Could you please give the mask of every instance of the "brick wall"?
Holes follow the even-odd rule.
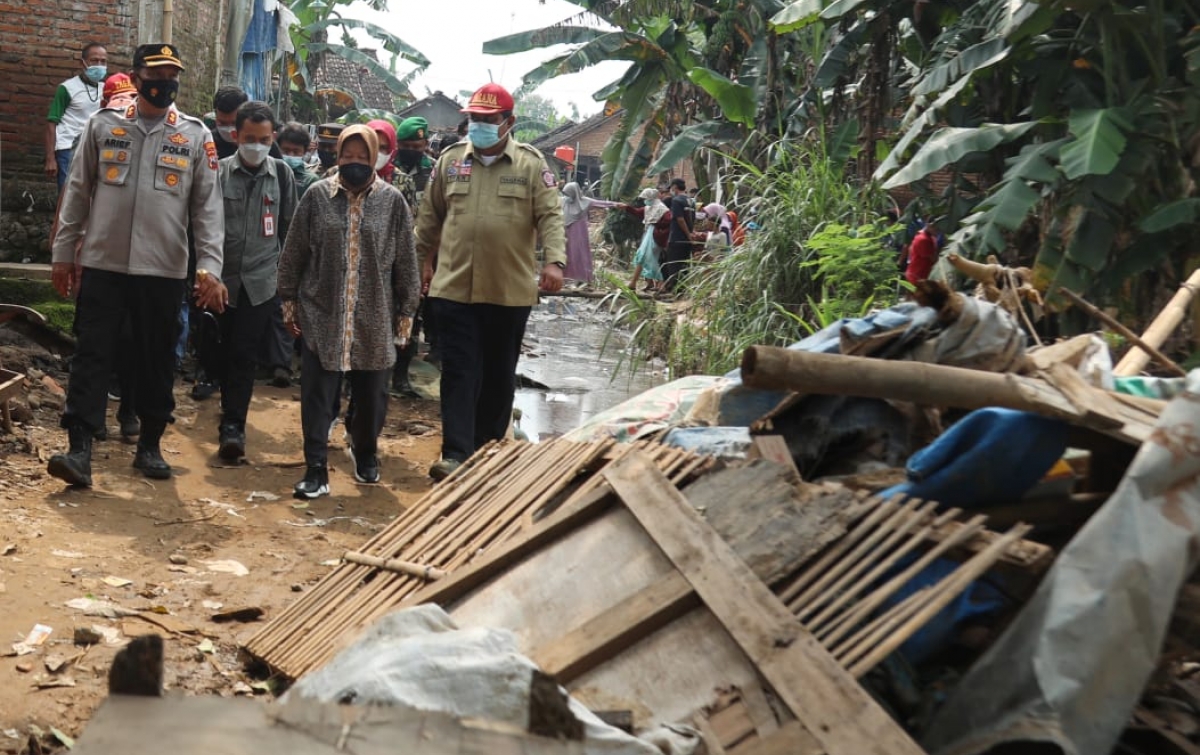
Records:
[[[579,154],[586,156],[600,156],[603,152],[606,145],[619,126],[620,119],[615,117],[603,120],[597,127],[581,135],[578,140],[579,146]],[[691,160],[684,160],[669,171],[667,178],[682,177],[691,187],[695,180]],[[643,129],[639,128],[631,135],[631,141],[636,144],[642,137]],[[648,185],[654,182],[654,177],[648,177],[641,183]]]
[[[161,0],[0,0],[0,117],[0,210],[6,211],[0,219],[0,231],[13,227],[14,212],[39,215],[37,223],[21,218],[27,231],[17,235],[17,241],[7,232],[0,234],[0,259],[44,256],[44,228],[49,225],[56,198],[56,184],[43,175],[45,118],[58,84],[81,71],[80,52],[83,43],[95,41],[107,46],[110,72],[128,71],[136,44],[161,38]],[[175,0],[174,38],[189,69],[183,77],[180,104],[186,112],[197,113],[208,111],[215,85],[227,13],[227,0]],[[26,213],[32,199],[33,213]]]

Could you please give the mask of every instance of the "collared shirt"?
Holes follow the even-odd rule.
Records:
[[[377,177],[368,190],[355,194],[344,189],[338,176],[317,181],[302,197],[288,233],[279,263],[278,290],[286,309],[295,312],[307,345],[315,352],[323,368],[332,371],[389,369],[394,362],[395,317],[414,315],[420,295],[420,283],[414,247],[411,215],[401,194]]]
[[[277,288],[278,259],[295,209],[297,193],[291,168],[281,161],[268,157],[256,172],[247,169],[237,154],[220,161],[219,173],[224,201],[225,228],[223,281],[228,288],[230,302],[236,303],[243,287],[252,306],[274,298]]]
[[[79,260],[83,266],[125,274],[185,279],[189,270],[188,230],[190,225],[198,268],[219,277],[222,273],[224,218],[215,148],[203,122],[171,107],[165,116],[149,124],[138,118],[136,103],[124,109],[102,109],[89,120],[72,161],[61,204],[58,229],[52,251],[53,262],[75,262],[77,244],[82,240]]]
[[[438,265],[428,295],[465,303],[485,303],[506,306],[530,306],[538,302],[536,241],[540,238],[547,263],[566,262],[564,227],[556,178],[539,151],[510,137],[504,150],[490,166],[477,158],[469,140],[453,145],[439,157],[419,209],[417,228],[417,252],[422,260],[435,253]]]

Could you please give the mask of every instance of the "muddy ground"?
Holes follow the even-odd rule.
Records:
[[[149,481],[130,466],[134,448],[113,439],[95,445],[93,490],[70,490],[45,474],[45,459],[64,446],[65,436],[57,427],[61,363],[46,354],[0,348],[4,366],[33,375],[17,406],[17,431],[0,439],[0,655],[0,739],[0,753],[24,750],[31,724],[76,736],[106,693],[107,675],[116,644],[78,646],[72,641],[77,627],[119,632],[119,638],[153,631],[167,635],[166,685],[189,694],[267,694],[266,688],[245,672],[237,654],[238,643],[262,624],[214,623],[214,614],[240,608],[262,608],[264,621],[276,615],[324,575],[346,550],[355,548],[431,488],[425,472],[438,455],[441,435],[436,401],[393,399],[381,444],[382,484],[356,484],[338,426],[331,441],[331,496],[304,505],[291,497],[291,485],[302,476],[298,386],[284,390],[257,384],[248,424],[248,465],[230,466],[215,457],[219,400],[193,401],[184,382],[177,383],[178,421],[163,438],[164,455],[177,473],[170,481]],[[105,619],[66,604],[86,597],[157,619],[166,629],[136,616]],[[13,655],[12,645],[25,639],[39,623],[53,629],[47,640],[30,654]],[[242,576],[212,569],[238,568],[224,561],[235,561],[249,572]],[[110,433],[117,434],[110,406]]]

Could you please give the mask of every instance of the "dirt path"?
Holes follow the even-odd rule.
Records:
[[[354,483],[339,425],[331,440],[331,496],[305,505],[290,498],[291,485],[302,476],[298,388],[278,389],[256,385],[248,426],[249,465],[230,468],[215,457],[218,399],[194,403],[181,385],[177,390],[178,422],[163,439],[164,455],[177,471],[173,480],[150,482],[130,466],[132,447],[113,440],[97,444],[94,459],[95,490],[71,491],[44,474],[46,457],[66,443],[53,409],[39,409],[17,434],[0,441],[0,635],[0,653],[7,653],[39,623],[54,629],[47,643],[29,655],[0,657],[0,752],[18,752],[32,723],[76,736],[106,692],[108,667],[117,648],[101,643],[54,675],[47,670],[47,660],[84,653],[72,640],[75,627],[115,627],[130,635],[157,630],[140,618],[101,619],[64,605],[73,599],[92,598],[160,616],[163,623],[188,625],[198,633],[167,635],[167,687],[193,694],[250,694],[236,651],[238,642],[255,631],[254,625],[210,621],[218,611],[257,606],[272,618],[331,568],[326,563],[358,545],[430,489],[426,471],[441,447],[437,402],[393,399],[381,446],[383,482],[377,486]],[[250,572],[245,576],[211,571],[206,561],[236,560]],[[246,500],[254,490],[277,495],[279,500]],[[38,689],[39,683],[73,681],[75,685]],[[198,649],[211,639],[212,653]]]

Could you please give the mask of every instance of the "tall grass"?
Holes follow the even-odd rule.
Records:
[[[717,261],[692,264],[678,291],[678,298],[688,300],[689,306],[648,306],[619,292],[613,296],[622,308],[616,321],[633,331],[629,347],[637,357],[664,356],[673,374],[720,374],[736,366],[744,349],[752,345],[785,345],[805,336],[831,312],[856,312],[872,301],[880,307],[892,303],[861,293],[876,290],[874,285],[842,291],[831,285],[827,264],[822,268],[819,246],[807,242],[831,223],[851,229],[875,223],[888,201],[876,185],[856,186],[841,163],[830,159],[819,142],[785,141],[775,144],[769,168],[762,170],[730,158],[736,173],[729,181],[732,199],[725,203],[745,221],[754,220],[761,228],[748,233],[745,243]],[[879,275],[895,277],[895,269]]]

